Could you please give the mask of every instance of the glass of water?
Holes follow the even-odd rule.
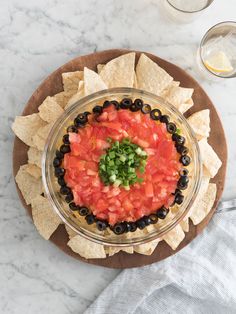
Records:
[[[200,46],[197,53],[197,63],[199,67],[201,72],[205,78],[212,80],[219,80],[223,78],[236,78],[236,22],[230,21],[218,23],[208,30],[202,39]]]
[[[201,15],[202,11],[212,4],[211,3],[215,0],[163,0],[162,2],[162,6],[164,7],[167,14],[170,18],[176,22],[185,23],[189,23],[191,22],[199,16]]]

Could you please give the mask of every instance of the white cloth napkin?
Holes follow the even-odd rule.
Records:
[[[86,310],[84,314],[115,314],[136,313],[141,314],[170,313],[219,314],[236,313],[236,210],[232,210],[234,211],[215,214],[212,220],[204,232],[195,239],[192,243],[175,255],[152,265],[139,268],[128,269],[121,272],[115,279],[100,295],[90,307]]]

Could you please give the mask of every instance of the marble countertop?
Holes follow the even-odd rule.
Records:
[[[236,197],[236,169],[235,165],[236,155],[236,79],[224,80],[221,84],[211,83],[202,80],[195,71],[195,56],[199,41],[208,28],[220,21],[227,20],[236,20],[236,4],[234,0],[217,1],[194,23],[186,25],[179,25],[169,21],[159,10],[158,0],[137,0],[133,1],[119,0],[69,0],[65,1],[53,0],[1,0],[0,15],[0,93],[1,97],[0,134],[1,155],[0,172],[0,228],[1,232],[0,243],[0,313],[8,314],[29,313],[55,313],[59,314],[82,313],[110,281],[117,275],[119,271],[88,265],[73,259],[60,251],[49,242],[43,240],[36,231],[21,205],[16,192],[11,171],[11,161],[13,137],[10,127],[15,115],[20,114],[29,97],[43,79],[52,71],[64,63],[77,56],[100,50],[112,48],[129,48],[151,52],[179,65],[201,82],[217,108],[222,118],[228,142],[229,156],[227,179],[224,198]]]

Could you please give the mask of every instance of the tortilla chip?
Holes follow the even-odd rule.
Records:
[[[194,90],[191,88],[185,88],[177,86],[172,86],[172,88],[170,88],[168,93],[167,94],[165,99],[170,103],[177,108],[179,108],[181,104],[183,104],[187,102],[192,96]]]
[[[139,89],[147,91],[157,95],[160,95],[163,90],[173,81],[173,79],[165,70],[160,67],[154,62],[144,54],[141,54],[136,69],[137,80]]]
[[[117,58],[113,59],[104,66],[99,75],[108,88],[117,87],[133,87],[134,81],[134,71],[135,57],[135,53],[132,52],[121,56]]]
[[[177,250],[176,249],[183,240],[185,236],[185,234],[183,230],[180,225],[178,225],[171,230],[165,235],[164,234],[163,239],[173,250]]]
[[[78,235],[76,235],[76,236],[69,240],[69,241],[67,244],[74,252],[87,259],[92,258],[106,258],[106,254],[104,248],[104,246],[88,240]]]
[[[59,216],[55,213],[50,203],[49,202],[45,197],[39,195],[33,199],[32,204],[32,215],[34,223],[37,229],[40,234],[44,239],[48,240],[50,237],[55,231],[61,222],[61,220]]]
[[[76,93],[78,89],[79,81],[82,80],[83,80],[83,71],[75,71],[73,72],[68,72],[62,73],[62,78],[64,91],[68,92],[72,92]]]
[[[58,104],[63,108],[65,108],[66,105],[69,99],[73,96],[75,92],[73,90],[71,91],[64,91],[54,95],[53,98],[54,99],[55,99]]]
[[[101,71],[105,65],[106,64],[98,64],[97,67],[97,72],[99,75]]]
[[[46,141],[51,129],[52,129],[53,123],[49,123],[51,124],[47,124],[47,125],[40,128],[38,130],[35,135],[34,135],[32,139],[34,144],[34,147],[35,145],[37,149],[43,151]]]
[[[40,195],[43,191],[42,181],[41,179],[37,179],[29,174],[26,169],[27,169],[28,165],[26,164],[21,166],[20,167],[15,178],[15,180],[24,198],[27,205],[29,205],[36,196]]]
[[[41,168],[42,152],[43,151],[39,151],[37,148],[31,147],[30,147],[27,153],[28,157],[28,163],[30,164],[34,164]]]
[[[131,246],[122,248],[116,247],[106,247],[105,251],[106,251],[109,256],[114,256],[112,255],[119,253],[117,252],[123,251],[129,254],[133,254],[134,251],[133,246]]]
[[[84,92],[85,96],[86,96],[101,90],[107,89],[107,87],[106,85],[101,78],[97,73],[85,67],[84,70]]]
[[[78,92],[71,97],[68,101],[65,107],[65,109],[67,109],[72,105],[78,101],[85,96],[84,93],[84,81],[80,81],[79,84]]]
[[[181,83],[177,81],[173,81],[161,92],[160,96],[164,98],[166,97],[172,87],[178,87],[180,84]]]
[[[41,168],[40,168],[37,166],[33,164],[27,164],[27,167],[25,169],[27,172],[29,174],[35,178],[37,179],[41,178],[42,174],[41,172]]]
[[[157,240],[154,240],[145,244],[138,245],[134,246],[134,251],[140,254],[147,255],[151,255],[154,251],[160,241],[160,239],[155,239]]]
[[[196,205],[193,211],[191,211],[191,215],[190,217],[194,225],[196,225],[200,223],[208,214],[212,208],[214,204],[216,196],[217,189],[216,184],[210,183],[206,192],[204,195]]]
[[[217,173],[222,164],[221,160],[219,158],[213,149],[208,143],[206,138],[204,138],[198,142],[201,154],[202,161],[204,165],[210,174],[211,178],[213,178]]]
[[[136,73],[134,73],[134,83],[133,87],[137,89],[138,89],[138,85]]]
[[[61,107],[55,100],[55,98],[48,96],[38,108],[41,119],[49,123],[54,122],[55,122],[64,111]]]
[[[189,230],[189,217],[186,218],[186,216],[180,223],[180,225],[184,232],[188,232]]]
[[[205,109],[197,112],[193,114],[187,119],[190,125],[195,133],[198,140],[202,139],[204,137],[209,137],[210,129],[210,111],[209,109]]]
[[[32,140],[32,136],[36,133],[38,129],[42,127],[46,124],[40,117],[38,113],[34,113],[34,114],[26,116],[17,116],[14,121],[12,125],[12,129],[16,136],[29,146],[34,146],[34,144]]]
[[[179,105],[177,109],[183,114],[191,108],[194,104],[192,98],[189,99],[189,100],[184,103]]]
[[[77,233],[75,231],[65,224],[65,228],[69,236],[69,240],[70,239],[77,235]]]

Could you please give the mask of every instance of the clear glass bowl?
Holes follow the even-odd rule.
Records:
[[[59,215],[63,222],[80,235],[90,240],[104,245],[117,246],[126,246],[142,244],[161,237],[177,225],[187,214],[198,192],[201,179],[201,161],[199,149],[197,141],[193,131],[184,116],[174,107],[159,97],[147,92],[131,88],[114,88],[95,93],[83,98],[67,109],[64,113],[55,123],[48,137],[43,154],[42,167],[42,172],[44,188],[47,196],[55,212]],[[181,130],[186,139],[186,145],[189,149],[189,154],[192,160],[190,167],[190,179],[188,188],[183,192],[185,196],[182,204],[178,206],[174,205],[165,219],[161,221],[159,220],[157,224],[148,226],[143,230],[138,230],[132,233],[131,232],[120,235],[116,235],[107,229],[104,231],[98,231],[95,225],[88,225],[82,216],[80,217],[70,210],[68,205],[59,191],[60,188],[54,175],[53,161],[56,149],[58,149],[62,143],[62,137],[66,132],[66,128],[73,123],[74,118],[80,113],[87,111],[91,111],[94,106],[98,104],[102,104],[106,100],[117,100],[119,101],[126,97],[134,99],[141,98],[145,103],[149,103],[154,108],[159,108],[163,114],[169,115],[172,122],[174,122]]]

